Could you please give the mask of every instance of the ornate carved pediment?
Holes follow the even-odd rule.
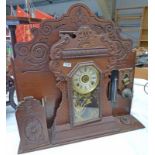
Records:
[[[97,56],[95,57],[102,56],[108,56],[108,48],[109,48],[107,43],[104,44],[103,35],[98,34],[94,31],[88,26],[82,26],[84,27],[80,27],[78,31],[74,32],[75,38],[73,38],[68,35],[63,35],[60,40],[55,44],[53,45],[51,49],[50,56],[52,60],[61,59],[79,58],[82,57],[92,57]],[[110,52],[109,53],[110,55]]]
[[[130,51],[128,50],[124,50],[122,49],[126,47],[121,45],[123,44],[122,43],[116,40],[114,40],[106,34],[105,33],[97,34],[97,32],[93,30],[88,26],[83,26],[79,28],[79,30],[74,32],[73,34],[75,35],[74,38],[73,38],[68,35],[63,35],[61,38],[51,49],[52,52],[50,54],[51,59],[58,59],[62,58],[63,59],[68,58],[72,58],[88,57],[97,56],[95,57],[102,56],[107,56],[116,55],[120,54],[125,55]],[[129,44],[131,43],[129,42],[128,42]],[[123,50],[122,52],[120,51]]]
[[[67,34],[61,35],[61,39],[51,47],[50,54],[51,61],[50,64],[50,70],[55,73],[55,76],[59,79],[65,79],[60,68],[60,61],[63,60],[71,59],[84,58],[106,57],[109,61],[109,66],[108,64],[107,68],[117,67],[118,64],[119,66],[119,62],[123,60],[127,55],[130,51],[131,42],[129,41],[125,42],[118,39],[114,39],[106,33],[102,32],[103,33],[99,34],[89,26],[87,25],[88,26],[83,26],[78,29],[78,31],[74,31],[73,34],[74,38]]]
[[[16,56],[15,61],[17,62],[16,69],[23,72],[30,71],[48,71],[49,55],[50,49],[53,45],[55,43],[59,40],[59,31],[77,31],[81,25],[89,26],[93,31],[88,31],[86,32],[91,33],[103,34],[105,35],[101,38],[105,41],[104,45],[106,45],[107,38],[112,41],[113,41],[113,45],[111,47],[114,52],[117,47],[120,51],[118,56],[122,56],[124,52],[128,52],[131,51],[132,45],[131,41],[128,39],[124,39],[119,35],[119,31],[115,26],[113,22],[109,20],[103,19],[96,17],[94,13],[92,13],[88,7],[83,4],[75,4],[70,8],[66,14],[59,19],[51,20],[45,20],[41,25],[39,29],[35,28],[34,27],[31,31],[34,36],[33,40],[29,41],[30,42],[17,43],[15,47]],[[85,33],[79,31],[78,40],[78,47],[85,48],[89,47],[90,45],[90,41],[93,48],[94,38],[91,37],[94,34],[83,34]],[[64,41],[66,42],[68,41],[68,37],[65,36]],[[87,40],[88,35],[89,37]],[[89,41],[89,46],[88,44]]]

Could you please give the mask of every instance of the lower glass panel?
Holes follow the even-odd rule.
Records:
[[[73,120],[74,122],[72,123],[77,124],[95,120],[99,118],[99,106],[98,102],[97,91],[95,90],[94,92],[83,95],[80,94],[74,91],[73,100],[73,109],[74,113],[73,118],[74,116]]]

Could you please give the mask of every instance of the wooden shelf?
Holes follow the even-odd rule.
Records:
[[[143,15],[141,23],[140,37],[139,40],[139,47],[148,47],[148,8],[146,5],[143,9]]]
[[[121,30],[124,32],[133,32],[139,30],[139,28],[135,27],[129,27],[131,28],[125,27],[121,27]]]
[[[133,33],[137,32],[139,34],[140,31],[140,35],[139,39],[136,39],[135,44],[137,41],[136,47],[148,47],[148,14],[148,7],[146,6],[144,7],[140,7],[122,8],[116,9],[115,16],[115,21],[120,28],[121,26],[122,31],[122,32],[127,33]],[[126,23],[126,25],[122,26],[122,23]],[[138,24],[136,23],[140,23],[140,25]],[[133,26],[135,27],[132,27]],[[133,38],[134,40],[134,37]]]
[[[136,66],[135,71],[134,77],[136,78],[145,79],[147,80],[148,78],[148,68],[147,67],[143,67],[141,68],[137,67]]]
[[[118,19],[125,20],[134,20],[142,18],[140,17],[142,16],[134,16],[136,17],[132,16],[118,16]]]
[[[144,7],[136,7],[132,8],[134,7],[128,7],[130,8],[127,7],[125,8],[119,8],[116,10],[129,10],[138,9],[142,9]]]
[[[146,42],[147,41],[148,42],[147,38],[146,40],[141,40],[141,42]]]

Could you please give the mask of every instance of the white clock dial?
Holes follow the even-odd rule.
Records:
[[[97,69],[93,66],[83,66],[79,68],[73,76],[72,80],[73,88],[75,91],[81,94],[86,94],[94,90],[97,86],[99,82],[99,73]]]

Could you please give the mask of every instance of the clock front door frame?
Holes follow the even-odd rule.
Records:
[[[96,63],[92,61],[90,62],[81,62],[76,64],[75,66],[70,72],[67,76],[68,77],[67,80],[68,94],[70,114],[70,123],[72,127],[73,127],[86,124],[88,123],[92,123],[96,121],[101,121],[103,113],[103,105],[104,103],[102,94],[104,85],[103,82],[104,75],[102,70],[95,64]],[[96,68],[96,69],[99,73],[99,85],[98,83],[99,90],[99,94],[96,96],[100,99],[98,99],[99,103],[99,107],[98,105],[99,111],[99,116],[100,117],[96,118],[90,120],[84,121],[80,123],[74,123],[73,116],[74,118],[73,102],[72,98],[73,94],[72,78],[76,71],[81,67],[83,67],[84,66],[92,66]]]

